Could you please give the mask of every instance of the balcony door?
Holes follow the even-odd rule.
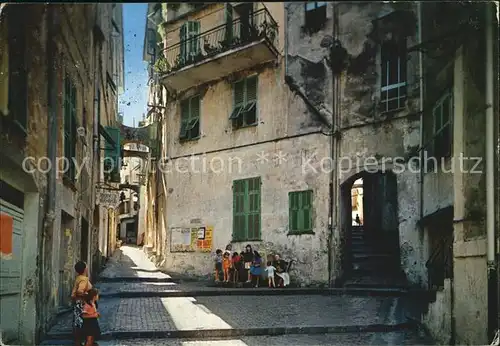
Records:
[[[233,7],[230,3],[226,3],[225,8],[225,21],[226,25],[225,34],[225,40],[229,45],[232,41],[234,36],[233,21]]]
[[[181,26],[180,31],[180,63],[183,65],[194,63],[201,52],[200,47],[200,21],[188,21]]]
[[[254,3],[242,3],[235,7],[235,9],[239,16],[239,20],[240,38],[243,43],[250,41],[252,37],[253,15],[253,11]]]

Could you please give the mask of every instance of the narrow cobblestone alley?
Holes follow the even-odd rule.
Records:
[[[100,345],[240,345],[316,345],[367,344],[431,344],[429,340],[412,324],[405,317],[403,299],[399,297],[341,295],[329,290],[291,289],[293,294],[278,295],[269,289],[230,289],[207,287],[206,282],[188,281],[172,277],[157,270],[139,247],[123,246],[112,257],[96,285],[101,293],[99,308],[101,315],[100,321],[103,335]],[[42,345],[71,344],[71,314],[67,313],[60,316]]]

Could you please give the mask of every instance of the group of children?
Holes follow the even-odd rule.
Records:
[[[275,287],[275,278],[274,278],[276,269],[272,264],[272,262],[268,262],[266,267],[262,269],[262,258],[258,251],[253,251],[249,244],[241,253],[235,252],[231,253],[231,247],[229,244],[224,252],[220,249],[216,249],[215,260],[215,282],[221,282],[220,275],[221,271],[224,276],[222,282],[226,283],[231,282],[235,283],[242,282],[251,283],[253,278],[257,279],[255,287],[259,286],[260,277],[262,276],[263,272],[267,273],[269,287]]]

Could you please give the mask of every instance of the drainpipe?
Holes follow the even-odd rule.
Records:
[[[494,108],[494,84],[493,75],[494,71],[493,60],[493,22],[492,3],[486,3],[486,30],[485,34],[486,46],[486,101],[486,150],[486,218],[487,240],[487,263],[488,285],[488,336],[490,341],[493,340],[498,324],[497,287],[498,283],[497,279],[496,256],[495,212],[495,188],[494,180],[495,170],[494,171],[495,162],[494,151],[496,146],[494,137],[495,131]]]
[[[57,137],[58,121],[56,112],[58,92],[56,86],[56,66],[57,62],[55,58],[56,48],[54,42],[54,38],[56,34],[56,21],[58,21],[57,14],[54,13],[53,5],[48,5],[47,10],[47,90],[48,126],[48,134],[49,132],[47,150],[48,156],[51,162],[55,162],[57,153]],[[47,195],[48,199],[47,208],[47,213],[46,217],[52,221],[54,216],[55,206],[56,174],[56,170],[52,169],[49,172]]]
[[[99,104],[99,86],[100,80],[97,75],[97,71],[99,70],[99,48],[100,44],[94,34],[94,63],[93,70],[94,92],[94,101],[93,124],[93,134],[92,138],[93,142],[93,157],[91,165],[91,170],[92,174],[91,181],[91,202],[93,209],[101,207],[96,205],[96,199],[97,191],[95,187],[95,181],[100,181],[100,166],[99,131],[99,120],[96,116],[100,106]],[[93,268],[93,252],[91,248],[90,253],[89,266],[92,277],[94,280],[100,268]],[[96,23],[98,16],[98,5],[96,5],[94,16]],[[100,227],[101,217],[99,212],[99,217],[97,227]],[[97,174],[95,171],[96,161],[99,168]],[[93,222],[94,220],[94,215],[92,215],[92,228],[96,226]],[[91,228],[89,231],[90,235],[94,233]]]
[[[46,53],[47,73],[47,114],[48,118],[47,137],[47,156],[51,162],[55,162],[57,153],[57,137],[58,121],[56,112],[58,91],[55,83],[57,78],[56,74],[57,58],[56,54],[57,50],[55,44],[54,39],[57,33],[56,27],[59,27],[58,17],[53,4],[46,7],[47,15],[46,19],[47,27]],[[43,226],[44,228],[40,243],[41,252],[39,269],[43,272],[49,269],[45,266],[51,262],[51,251],[52,246],[48,243],[53,237],[53,230],[55,215],[56,189],[56,169],[51,169],[48,173],[48,178],[45,213]],[[51,291],[50,283],[57,279],[52,277],[52,280],[42,280],[41,283],[43,295],[49,295]],[[42,304],[43,299],[37,301],[39,314],[43,317],[47,310],[46,304]],[[60,274],[57,271],[56,275]]]
[[[419,84],[420,92],[419,104],[420,116],[420,153],[419,151],[420,159],[420,167],[419,171],[420,187],[420,207],[419,205],[420,220],[422,220],[424,216],[424,173],[422,167],[422,163],[424,159],[424,150],[423,146],[424,144],[424,123],[423,109],[424,97],[423,68],[423,55],[422,50],[419,50],[419,72],[420,80]],[[418,19],[418,28],[419,44],[422,44],[422,3],[417,1]]]
[[[334,246],[337,242],[337,236],[339,232],[337,219],[338,189],[338,166],[337,135],[339,119],[339,74],[335,73],[332,68],[332,93],[333,97],[332,104],[333,115],[332,116],[331,137],[330,139],[331,155],[333,166],[330,173],[331,199],[330,204],[330,236],[329,263],[331,267],[330,270],[330,285],[331,287],[335,286],[332,273],[335,269],[333,262],[336,256],[333,254]],[[338,39],[338,3],[333,3],[333,36],[335,43]]]
[[[285,4],[285,11],[284,16],[285,14],[284,27],[283,25],[284,31],[284,58],[285,72],[285,76],[289,75],[288,74],[288,30],[287,32],[288,26],[288,18],[289,20],[288,11],[288,6],[286,2]]]

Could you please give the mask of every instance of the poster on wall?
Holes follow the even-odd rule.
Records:
[[[204,227],[200,227],[198,230],[198,234],[197,239],[200,240],[204,240],[205,238],[205,234],[206,228]]]
[[[193,242],[192,229],[190,228],[172,228],[170,234],[171,232],[171,252],[195,252],[195,243]],[[196,231],[197,233],[197,228]]]
[[[204,239],[198,239],[197,242],[197,247],[198,251],[203,252],[211,252],[212,250],[213,230],[211,227],[203,227],[204,231]]]

